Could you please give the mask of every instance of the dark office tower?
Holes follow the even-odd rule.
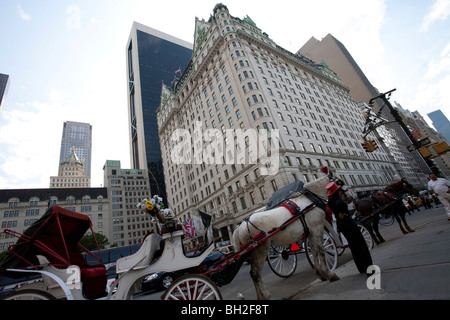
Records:
[[[4,101],[6,100],[6,96],[7,90],[9,83],[9,76],[5,74],[1,74],[0,72],[0,115],[1,115],[3,108]]]
[[[151,194],[158,194],[165,198],[165,190],[157,121],[156,116],[156,111],[160,103],[162,82],[170,87],[176,76],[179,78],[191,59],[192,53],[192,44],[138,23],[134,22],[126,48],[127,59],[128,106],[130,145],[131,169],[148,169]]]
[[[84,166],[84,175],[91,178],[91,164],[92,142],[92,127],[89,123],[85,123],[66,121],[68,122],[64,122],[61,145],[60,158],[59,164],[65,162],[69,155],[73,152],[75,153]]]
[[[448,143],[450,143],[450,122],[441,110],[437,110],[427,114],[428,116],[432,121],[432,123],[435,128],[438,132],[444,136]]]

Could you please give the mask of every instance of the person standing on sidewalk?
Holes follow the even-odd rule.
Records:
[[[448,221],[450,221],[450,182],[446,179],[442,178],[438,178],[434,173],[430,173],[429,176],[428,188],[430,192],[434,193],[440,201],[444,206],[446,210],[447,216]]]
[[[355,263],[359,272],[362,273],[367,273],[367,268],[372,265],[372,259],[365,240],[356,224],[349,214],[348,206],[342,199],[340,195],[342,191],[340,186],[339,186],[334,182],[332,182],[326,186],[328,201],[328,205],[335,217],[338,229],[344,236],[347,240]]]

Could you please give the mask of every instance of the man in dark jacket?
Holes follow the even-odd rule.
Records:
[[[340,195],[342,191],[340,186],[338,186],[335,182],[331,182],[327,187],[328,204],[336,219],[338,230],[344,235],[348,242],[355,263],[359,272],[362,273],[366,273],[369,266],[372,265],[372,259],[366,243],[358,227],[350,215],[347,204],[342,199]]]

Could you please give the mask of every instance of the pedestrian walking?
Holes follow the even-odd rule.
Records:
[[[420,213],[420,210],[416,205],[411,197],[412,196],[408,196],[408,197],[407,201],[410,206],[410,210],[412,210],[412,212],[415,212],[416,208]]]
[[[428,187],[429,191],[436,195],[439,200],[443,205],[446,210],[447,216],[448,221],[450,221],[450,182],[446,179],[442,178],[438,178],[434,173],[430,173],[429,178]]]
[[[334,182],[332,182],[326,186],[328,201],[328,205],[335,217],[338,229],[344,236],[347,240],[355,263],[359,272],[362,273],[366,273],[368,267],[372,265],[372,259],[366,243],[358,227],[350,215],[347,204],[342,199],[340,195],[342,191],[340,186],[339,186]]]
[[[432,207],[429,201],[427,196],[423,195],[420,195],[420,198],[421,202],[425,209],[429,209],[432,208]]]

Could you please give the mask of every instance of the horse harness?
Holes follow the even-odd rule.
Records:
[[[290,218],[279,227],[274,227],[272,230],[268,231],[268,235],[276,231],[278,232],[284,230],[291,224],[297,220],[300,220],[302,224],[306,239],[309,235],[309,228],[307,225],[305,218],[305,214],[310,211],[316,207],[320,207],[325,211],[326,207],[326,203],[324,199],[321,198],[304,187],[299,193],[299,195],[303,194],[310,200],[313,202],[307,206],[302,210],[296,203],[289,199],[285,199],[278,204],[271,207],[284,207],[291,213],[292,217]],[[257,241],[262,238],[266,236],[266,232],[260,229],[251,222],[250,216],[244,219],[247,224],[247,229],[249,236],[253,241]],[[253,226],[253,227],[260,232],[256,236],[252,237],[250,229],[249,224]]]

